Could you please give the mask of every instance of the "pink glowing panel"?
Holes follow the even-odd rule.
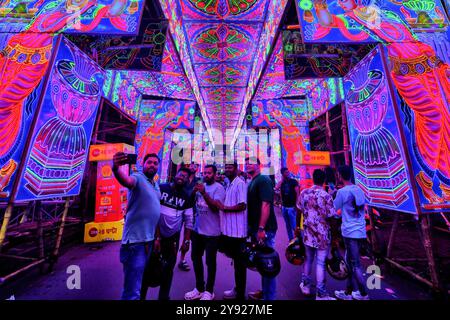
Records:
[[[254,39],[259,38],[261,26],[257,25],[216,24],[192,23],[186,23],[186,32],[190,42],[193,53],[193,63],[221,62],[250,62],[253,56],[252,52],[256,49]]]
[[[235,102],[242,101],[244,97],[245,92],[245,88],[227,87],[219,87],[209,88],[202,88],[205,103],[224,102]]]
[[[250,65],[242,64],[227,64],[223,63],[221,64],[204,64],[196,65],[195,68],[197,75],[199,78],[199,84],[202,86],[246,86],[250,69]]]
[[[229,21],[238,20],[254,21],[263,22],[264,20],[264,15],[268,0],[189,0],[181,1],[182,14],[185,19],[200,20],[231,20]]]

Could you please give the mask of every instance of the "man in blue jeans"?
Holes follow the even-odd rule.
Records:
[[[341,210],[342,221],[341,230],[346,250],[346,261],[349,268],[349,277],[347,280],[347,290],[335,291],[335,295],[338,299],[345,300],[369,300],[365,284],[360,256],[360,250],[366,239],[366,225],[364,213],[365,196],[362,190],[351,182],[352,168],[348,166],[341,166],[338,171],[340,177],[343,182],[344,187],[338,190],[334,203],[336,210]]]
[[[247,172],[252,178],[248,188],[247,197],[248,219],[248,227],[249,233],[256,241],[264,243],[267,247],[275,248],[275,237],[277,229],[277,223],[273,206],[274,196],[273,183],[269,177],[261,174],[259,158],[247,158],[245,163]],[[262,291],[249,293],[249,298],[253,300],[276,300],[276,278],[262,277]]]
[[[143,171],[129,175],[125,170],[121,170],[121,166],[130,163],[129,158],[125,153],[119,152],[114,155],[113,160],[113,171],[114,175],[120,184],[128,189],[128,204],[120,252],[120,260],[123,265],[124,277],[124,285],[121,300],[139,300],[143,276],[146,265],[151,252],[154,239],[155,230],[160,217],[160,193],[158,187],[153,180],[158,168],[160,161],[156,154],[147,154],[143,160]]]
[[[326,290],[326,283],[325,260],[329,252],[331,241],[329,219],[334,218],[335,214],[332,197],[324,190],[323,186],[325,179],[325,173],[319,169],[313,171],[313,186],[302,191],[299,198],[299,208],[303,216],[304,221],[303,242],[305,244],[306,258],[300,289],[304,295],[310,295],[311,283],[311,276],[313,269],[313,262],[316,257],[316,277],[317,285],[316,300],[337,300],[329,296]]]
[[[281,195],[282,205],[282,214],[285,221],[287,232],[288,238],[290,242],[293,239],[296,226],[296,210],[295,208],[297,200],[297,196],[299,189],[298,183],[295,179],[291,178],[291,174],[288,169],[288,168],[281,168],[282,180],[279,186],[279,191]]]

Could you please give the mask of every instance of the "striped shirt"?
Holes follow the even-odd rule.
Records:
[[[247,237],[247,210],[237,212],[220,212],[220,217],[221,233],[226,236],[236,238],[240,238]],[[242,179],[236,177],[230,184],[226,190],[224,206],[235,206],[241,203],[247,203],[247,187],[245,183]]]
[[[185,228],[189,229],[193,229],[193,212],[192,208],[193,204],[189,193],[184,189],[178,190],[170,184],[163,184],[160,186],[161,196],[160,202],[161,210],[159,225],[161,236],[167,238],[181,231],[183,221],[185,224]]]

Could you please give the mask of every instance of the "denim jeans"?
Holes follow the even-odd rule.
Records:
[[[326,259],[329,252],[329,248],[320,250],[316,248],[305,245],[306,255],[306,259],[304,267],[304,271],[302,275],[302,281],[306,286],[310,286],[312,282],[311,276],[313,269],[313,265],[314,259],[316,256],[316,268],[317,294],[320,296],[327,294],[326,289]]]
[[[161,239],[161,253],[162,257],[167,263],[163,270],[161,282],[158,299],[161,300],[170,300],[170,292],[173,276],[173,271],[176,263],[180,236],[180,232],[179,232],[167,238],[163,237]]]
[[[262,282],[263,300],[275,300],[276,298],[276,277],[272,278],[262,276]],[[276,233],[274,232],[266,232],[266,236],[264,244],[268,247],[275,248],[275,237]],[[254,234],[254,238],[256,239],[256,234]]]
[[[151,253],[153,241],[145,243],[144,242],[138,243],[122,244],[120,248],[120,261],[123,265],[124,279],[124,284],[121,299],[124,300],[140,300],[140,293],[142,285],[143,276],[145,268]]]
[[[354,291],[359,290],[362,296],[367,294],[363,273],[363,270],[361,265],[360,252],[361,247],[367,239],[356,239],[343,237],[346,251],[345,254],[345,259],[349,269],[349,277],[347,280],[347,291]]]
[[[236,238],[225,236],[224,235],[222,239],[227,247],[233,260],[235,280],[236,300],[245,300],[247,269],[245,257],[242,253],[242,248],[246,242],[246,238]]]
[[[294,238],[294,234],[296,226],[296,211],[294,207],[284,207],[283,205],[282,210],[282,214],[285,221],[288,237],[289,241],[290,241]]]
[[[219,242],[219,237],[213,236],[207,236],[201,235],[195,232],[191,232],[192,245],[192,249],[191,256],[193,263],[196,280],[196,286],[197,290],[201,292],[206,291],[213,293],[215,282],[217,264],[216,260]],[[206,286],[205,288],[204,273],[203,257],[204,253],[207,267],[207,279]]]

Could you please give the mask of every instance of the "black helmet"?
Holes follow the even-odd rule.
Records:
[[[340,254],[338,248],[333,248],[331,254],[332,252],[332,258],[330,259],[326,259],[326,268],[329,275],[335,279],[339,280],[343,280],[349,277],[349,272],[348,267],[345,261]]]
[[[290,241],[290,242],[286,249],[285,253],[286,259],[287,259],[289,263],[296,265],[301,265],[304,263],[305,259],[305,247],[302,240],[297,237]]]
[[[247,268],[253,271],[257,271],[256,266],[255,257],[258,249],[257,248],[256,244],[252,243],[254,242],[247,241],[242,245],[242,249],[241,252],[244,258]]]
[[[262,276],[271,278],[276,277],[279,273],[281,268],[280,259],[278,254],[273,248],[266,246],[259,247],[254,258],[257,270]]]
[[[167,264],[167,260],[163,259],[161,254],[153,251],[148,262],[147,263],[146,268],[144,272],[142,284],[143,286],[155,288],[161,285],[161,282],[163,270]]]

